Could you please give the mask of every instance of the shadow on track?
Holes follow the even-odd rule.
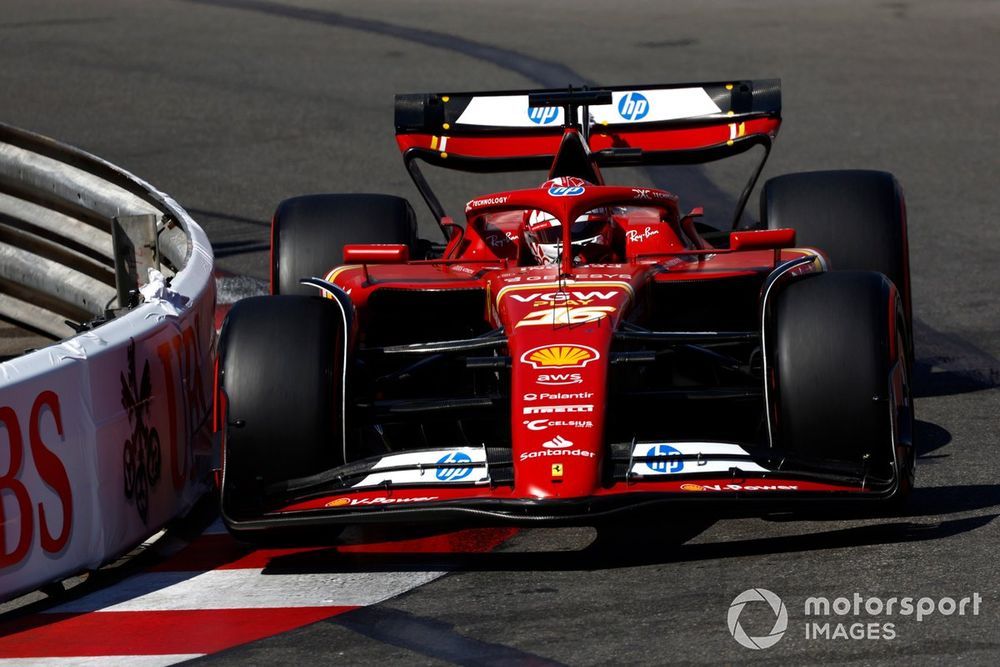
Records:
[[[918,458],[918,465],[941,458],[946,458],[949,454],[937,454],[931,455],[931,453],[944,447],[951,443],[952,439],[951,433],[946,429],[934,423],[915,419],[913,436]]]
[[[584,571],[784,553],[798,553],[884,544],[918,542],[944,539],[982,528],[1000,516],[1000,487],[993,484],[915,489],[904,516],[886,518],[846,517],[865,520],[865,524],[815,531],[800,535],[746,539],[706,543],[684,544],[712,525],[715,519],[692,517],[672,526],[666,522],[662,523],[664,539],[648,539],[650,524],[643,533],[627,532],[625,525],[600,535],[587,546],[577,551],[542,551],[518,552],[502,549],[489,553],[420,553],[408,552],[378,553],[352,553],[337,545],[298,553],[276,554],[264,569],[264,574],[281,575],[300,572],[391,571],[447,569],[482,571]],[[936,522],[906,520],[911,518],[940,516],[991,508],[997,511],[984,515],[946,519]],[[845,520],[845,515],[789,515],[768,518],[777,521],[806,520]],[[413,528],[406,532],[406,538],[411,540],[424,530]]]
[[[270,242],[248,241],[232,241],[230,242],[217,242],[212,244],[213,253],[216,258],[221,258],[257,252],[270,252]]]
[[[913,322],[914,336],[918,352],[914,370],[914,394],[916,398],[961,394],[1000,387],[1000,360],[956,335],[938,331],[916,317]]]

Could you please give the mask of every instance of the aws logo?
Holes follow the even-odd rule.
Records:
[[[548,345],[534,348],[524,353],[521,357],[521,362],[530,364],[534,369],[555,369],[583,367],[592,361],[599,359],[600,355],[595,349],[588,346],[576,345]]]
[[[583,382],[581,373],[543,373],[538,375],[536,382],[544,385],[555,386],[575,384],[580,384]]]

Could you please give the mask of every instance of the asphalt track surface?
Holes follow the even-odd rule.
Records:
[[[999,232],[996,221],[1000,98],[1000,4],[988,1],[918,2],[789,1],[593,2],[384,1],[368,3],[242,0],[111,1],[5,0],[0,8],[0,119],[75,144],[128,169],[173,195],[208,230],[221,268],[244,277],[251,291],[266,277],[268,220],[281,198],[310,192],[377,191],[407,196],[421,209],[392,138],[392,94],[404,92],[781,77],[785,122],[765,175],[826,168],[875,168],[894,172],[907,192],[917,351],[918,487],[905,517],[821,521],[729,520],[691,525],[683,516],[664,515],[633,540],[600,548],[589,529],[523,531],[490,554],[381,554],[351,565],[385,573],[444,568],[452,572],[395,598],[201,659],[208,663],[477,664],[642,664],[770,661],[933,664],[955,660],[984,665],[1000,662],[1000,580],[997,575],[1000,382]],[[870,616],[863,612],[822,621],[894,623],[895,639],[806,639],[803,603],[809,596],[850,597],[982,597],[978,615]],[[743,590],[760,587],[779,594],[788,608],[788,632],[774,647],[755,652],[737,645],[726,627],[730,604]],[[751,603],[739,620],[750,635],[767,634],[775,618],[762,603]],[[458,181],[443,188],[454,201],[506,186],[503,181],[481,181],[477,191]],[[713,193],[714,184],[698,172],[670,190]],[[684,533],[673,546],[644,539],[662,531]],[[338,568],[336,559],[307,565],[319,571]],[[436,234],[429,216],[422,214],[424,236]]]

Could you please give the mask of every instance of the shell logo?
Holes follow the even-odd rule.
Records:
[[[600,358],[600,354],[592,347],[577,345],[547,345],[531,349],[521,356],[521,363],[529,363],[535,369],[572,368],[586,366],[586,364]]]
[[[350,504],[350,498],[337,498],[327,503],[326,503],[325,507],[339,507],[344,506]]]
[[[687,483],[680,485],[680,489],[684,491],[702,491],[706,490],[704,486],[698,484]]]

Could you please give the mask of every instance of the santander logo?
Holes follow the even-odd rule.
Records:
[[[542,446],[546,448],[562,448],[571,446],[575,443],[559,435],[557,435],[550,440],[543,443]]]

